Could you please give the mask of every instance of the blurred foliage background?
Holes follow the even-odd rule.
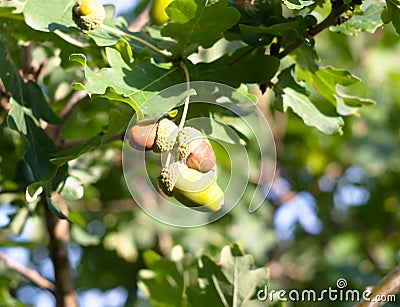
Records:
[[[392,25],[388,24],[371,34],[359,33],[355,36],[347,36],[326,30],[314,38],[321,66],[330,65],[348,70],[361,78],[366,86],[351,88],[353,94],[373,98],[377,104],[359,110],[355,115],[345,118],[344,135],[324,135],[316,129],[306,126],[300,118],[290,112],[282,113],[270,109],[275,95],[270,91],[261,96],[256,87],[249,89],[258,97],[260,106],[265,113],[273,131],[277,147],[278,166],[276,184],[261,207],[254,213],[248,213],[246,194],[238,206],[225,217],[209,225],[192,229],[185,229],[164,225],[150,218],[134,203],[126,186],[121,166],[121,140],[115,140],[70,162],[70,174],[80,178],[84,187],[83,199],[68,202],[75,224],[71,225],[71,242],[68,248],[80,304],[84,306],[150,306],[143,285],[138,289],[138,271],[149,267],[149,261],[155,257],[149,250],[155,251],[165,259],[169,259],[175,245],[181,246],[185,253],[198,256],[205,253],[218,260],[222,247],[236,242],[247,254],[253,255],[255,267],[268,267],[270,289],[313,289],[320,290],[335,286],[338,278],[345,278],[349,288],[361,290],[375,284],[399,262],[400,238],[399,225],[400,213],[400,97],[400,42]],[[46,246],[48,242],[42,208],[35,208],[35,203],[26,206],[24,199],[25,191],[15,193],[30,175],[23,160],[23,142],[15,132],[6,127],[6,111],[3,107],[0,112],[0,180],[0,250],[10,258],[36,270],[51,281],[55,277]],[[82,67],[66,64],[67,56],[77,49],[59,39],[60,49],[53,49],[44,36],[27,28],[25,36],[33,35],[38,42],[33,47],[33,58],[37,64],[47,60],[46,69],[39,78],[57,114],[73,95],[71,82],[82,79]],[[0,306],[52,306],[55,300],[50,293],[35,286],[0,263]],[[62,130],[62,137],[70,142],[98,134],[102,130],[111,105],[86,98],[73,109]],[[12,53],[13,43],[23,38],[13,36],[12,32],[3,32],[6,28],[3,23],[1,36]],[[316,92],[311,94],[314,104],[328,114],[332,111],[321,102],[325,99]],[[314,306],[350,306],[349,302],[317,302]],[[94,51],[90,60],[95,61],[102,56],[99,51]],[[313,306],[310,302],[298,302],[292,306]],[[124,14],[131,21],[135,15],[131,10]],[[12,59],[19,65],[17,55]],[[127,106],[123,110],[131,113]]]

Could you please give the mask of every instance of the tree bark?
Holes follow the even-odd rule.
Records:
[[[397,295],[400,291],[400,265],[395,267],[392,271],[381,280],[379,284],[375,286],[368,298],[368,300],[364,299],[357,303],[354,307],[376,307],[381,306],[385,304],[389,298],[389,295]]]
[[[55,275],[55,283],[56,287],[55,291],[56,305],[58,307],[77,307],[78,305],[74,284],[73,276],[68,255],[68,244],[70,240],[70,236],[69,221],[60,219],[51,212],[46,201],[44,206],[47,228],[49,236],[49,250],[51,259],[53,263]],[[62,211],[67,214],[68,209],[64,201],[59,201],[57,203]],[[54,199],[58,195],[53,195]]]

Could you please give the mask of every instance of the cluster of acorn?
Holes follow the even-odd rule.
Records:
[[[159,153],[164,152],[172,156],[172,161],[164,166],[158,178],[158,184],[161,190],[168,196],[173,196],[179,201],[186,206],[205,211],[218,211],[224,203],[224,193],[217,183],[215,170],[216,158],[212,147],[208,140],[204,139],[203,134],[198,130],[192,127],[185,127],[181,129],[172,121],[166,118],[156,121],[142,121],[137,123],[130,128],[129,135],[129,142],[132,147],[139,150],[152,150]]]

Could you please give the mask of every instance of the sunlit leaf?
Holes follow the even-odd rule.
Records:
[[[78,177],[68,176],[64,181],[60,182],[60,183],[56,190],[65,200],[77,200],[82,198],[84,193],[83,185],[82,184]]]
[[[339,32],[348,35],[356,35],[361,32],[366,32],[373,33],[379,28],[383,25],[381,15],[385,7],[385,3],[381,2],[373,2],[365,9],[359,14],[356,14],[347,21],[337,26],[330,27],[330,31]]]
[[[284,4],[290,9],[297,10],[299,10],[303,8],[311,5],[315,3],[315,1],[311,0],[283,0]]]
[[[239,20],[240,16],[239,12],[235,9],[228,6],[228,0],[223,0],[212,3],[208,3],[204,0],[197,1],[191,0],[176,0],[171,3],[166,10],[171,18],[171,22],[164,26],[161,33],[164,36],[170,37],[177,41],[176,45],[169,48],[172,53],[178,55],[184,53],[189,45],[194,44],[207,48],[211,47],[216,41],[223,37],[223,32],[229,29]]]
[[[320,112],[310,100],[309,97],[290,88],[287,88],[283,90],[284,93],[282,97],[283,101],[283,106],[285,111],[290,107],[296,114],[302,118],[305,124],[311,126],[315,127],[322,132],[328,134],[332,134],[340,132],[342,127],[344,123],[342,117],[330,117],[326,116]]]

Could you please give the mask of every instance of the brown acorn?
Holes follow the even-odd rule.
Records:
[[[150,150],[154,147],[157,131],[158,126],[158,122],[155,122],[151,120],[145,120],[137,123],[130,128],[129,135],[129,142],[132,147],[139,150]]]
[[[156,152],[165,152],[169,151],[173,149],[175,144],[178,132],[178,128],[176,124],[168,119],[164,118],[156,122],[153,120],[146,120],[140,121],[131,127],[129,133],[129,142],[132,147],[139,150],[149,150],[153,149],[155,153]]]

